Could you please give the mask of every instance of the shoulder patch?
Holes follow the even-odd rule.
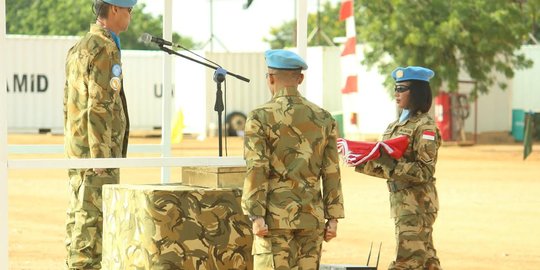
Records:
[[[437,134],[433,131],[432,131],[427,130],[422,133],[422,139],[431,140],[431,141],[435,140],[435,135]]]
[[[115,77],[119,77],[121,75],[122,71],[121,66],[118,64],[114,64],[116,65],[113,65],[112,69],[112,73]]]
[[[118,91],[121,87],[121,82],[119,78],[117,77],[113,77],[112,79],[111,77],[110,83],[109,81],[110,86],[113,90]]]

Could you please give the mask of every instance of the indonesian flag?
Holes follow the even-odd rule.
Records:
[[[424,131],[422,134],[422,139],[433,140],[435,140],[435,132],[433,131]]]
[[[342,71],[345,76],[345,84],[341,91],[343,94],[354,93],[358,92],[357,75],[358,67],[358,63],[356,55],[356,29],[354,17],[354,0],[342,0],[340,11],[340,15],[339,19],[346,22],[346,41],[343,50],[341,54],[341,60]]]
[[[378,142],[372,142],[352,141],[341,138],[338,138],[337,143],[338,151],[341,155],[345,163],[351,166],[355,166],[380,157],[380,149],[382,149],[395,159],[401,158],[406,150],[409,142],[408,137],[404,136],[400,136],[395,138]]]

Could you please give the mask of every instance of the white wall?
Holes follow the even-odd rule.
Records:
[[[534,61],[533,67],[526,70],[517,70],[513,82],[512,109],[522,109],[526,111],[532,110],[540,113],[540,45],[527,45],[522,48],[521,52],[523,52]]]
[[[506,79],[502,76],[498,76],[499,81],[507,83],[507,88],[503,90],[496,84],[490,88],[489,94],[482,94],[478,96],[477,103],[477,110],[475,113],[475,106],[474,102],[469,103],[470,111],[470,116],[465,121],[465,132],[475,132],[475,117],[477,121],[476,132],[510,131],[511,127],[511,98],[513,89],[512,82]],[[472,84],[460,83],[458,92],[467,95],[472,91]]]

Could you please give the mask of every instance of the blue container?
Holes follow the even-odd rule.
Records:
[[[515,140],[518,141],[523,141],[524,137],[525,123],[524,124],[525,118],[525,111],[521,109],[513,109],[512,112],[512,128],[511,133]]]

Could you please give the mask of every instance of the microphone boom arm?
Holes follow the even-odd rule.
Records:
[[[163,43],[158,46],[161,50],[169,54],[173,54],[213,69],[215,69],[214,80],[217,84],[216,99],[214,109],[218,114],[218,120],[219,154],[220,158],[223,154],[222,147],[222,135],[223,131],[222,122],[222,114],[224,107],[222,96],[221,83],[224,81],[227,74],[245,82],[249,82],[250,80],[244,77],[227,71],[218,65],[213,65],[200,61],[179,53],[172,49],[165,47]]]
[[[221,67],[217,66],[211,65],[207,63],[200,61],[188,56],[181,54],[176,51],[166,47],[163,45],[159,45],[159,48],[163,51],[169,54],[173,54],[184,58],[189,60],[200,64],[213,69],[216,70]],[[250,82],[250,79],[244,77],[240,75],[227,71],[226,74],[234,77],[245,82]]]

